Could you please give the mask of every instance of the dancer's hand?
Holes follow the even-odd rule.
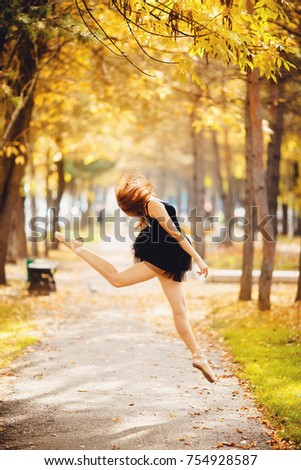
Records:
[[[203,275],[203,273],[205,278],[206,278],[208,274],[208,267],[204,261],[202,260],[198,260],[200,261],[197,261],[198,266],[200,270],[198,271],[197,272],[198,275]]]
[[[54,233],[54,237],[61,242],[70,249],[76,253],[79,254],[83,247],[83,238],[71,239],[66,238],[63,234],[57,231]]]

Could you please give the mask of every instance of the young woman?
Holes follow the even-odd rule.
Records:
[[[68,240],[59,232],[55,232],[55,237],[76,253],[89,264],[111,284],[116,287],[128,286],[157,277],[171,307],[176,328],[179,335],[192,354],[192,365],[201,371],[207,380],[211,383],[215,381],[215,377],[202,350],[197,343],[187,318],[185,298],[181,282],[185,279],[186,271],[191,269],[192,257],[199,267],[198,275],[208,275],[208,267],[192,246],[190,241],[181,231],[174,207],[168,203],[157,199],[153,190],[153,184],[139,172],[127,172],[118,181],[115,188],[117,203],[121,210],[131,217],[139,217],[139,225],[141,229],[132,247],[135,265],[119,273],[111,263],[99,255],[84,247],[83,240]]]

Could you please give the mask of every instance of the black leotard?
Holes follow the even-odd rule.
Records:
[[[168,234],[165,230],[159,223],[157,219],[149,216],[147,207],[150,200],[146,205],[146,215],[149,225],[142,229],[138,235],[132,247],[135,262],[144,262],[152,269],[159,274],[179,282],[185,279],[185,275],[186,271],[190,270],[192,266],[192,260],[190,255],[182,248],[174,237]],[[174,206],[164,201],[159,201],[163,203],[170,217],[179,231],[181,231]],[[185,236],[187,240],[191,243],[189,239]]]

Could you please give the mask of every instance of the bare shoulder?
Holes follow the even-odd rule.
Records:
[[[154,199],[151,199],[148,204],[148,212],[151,217],[156,217],[160,215],[165,215],[166,211],[164,204],[158,200]]]

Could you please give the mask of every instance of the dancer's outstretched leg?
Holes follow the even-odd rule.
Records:
[[[84,260],[108,281],[112,285],[116,287],[121,287],[128,286],[151,279],[157,276],[157,274],[143,262],[138,263],[122,272],[118,272],[116,268],[107,260],[98,254],[90,250],[85,248],[83,242],[78,240],[68,240],[59,232],[55,232],[55,237],[73,251]]]
[[[213,382],[216,380],[214,374],[197,342],[193,333],[187,317],[187,312],[184,291],[181,283],[164,277],[159,275],[158,278],[166,296],[172,309],[175,325],[178,333],[183,341],[191,352],[193,361],[192,362],[193,366],[201,370],[205,377],[209,382]]]

